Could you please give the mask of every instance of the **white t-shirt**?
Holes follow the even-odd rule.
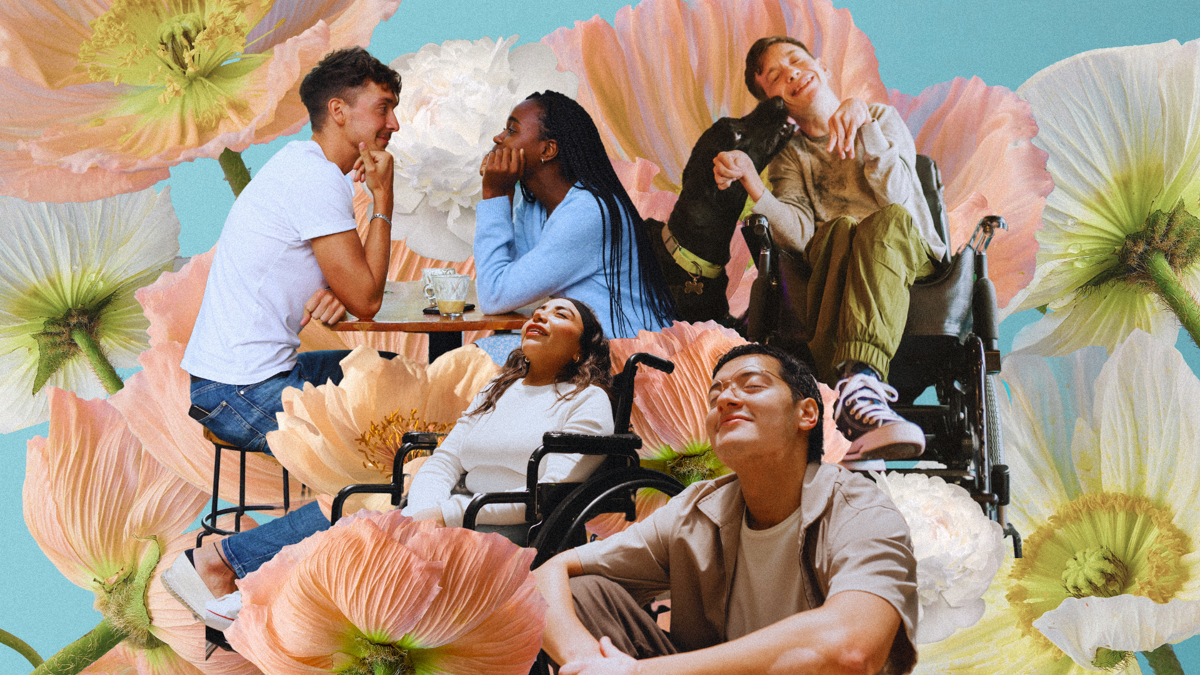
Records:
[[[222,229],[200,311],[182,362],[183,369],[196,376],[227,384],[253,384],[295,367],[304,303],[318,290],[327,286],[312,250],[310,239],[355,229],[352,178],[327,159],[315,141],[293,141],[273,156],[259,171],[237,199]]]
[[[749,527],[744,511],[739,537],[738,549],[726,623],[726,635],[728,640],[736,639],[807,609],[801,586],[799,536],[801,509],[797,509],[783,521],[765,530],[754,530]]]
[[[480,416],[463,415],[435,453],[421,466],[413,480],[404,514],[411,515],[429,507],[440,506],[447,526],[460,526],[470,496],[450,494],[462,474],[466,472],[466,486],[472,493],[523,490],[526,486],[526,472],[529,458],[542,443],[543,433],[550,431],[603,435],[613,433],[614,425],[610,400],[601,388],[592,385],[568,400],[558,400],[559,385],[529,386],[519,379],[498,399],[494,409]],[[599,466],[604,457],[554,454],[541,461],[539,482],[580,482]],[[482,524],[503,525],[525,522],[524,504],[493,504],[482,509],[478,522]],[[474,410],[483,399],[487,388],[474,399],[467,411]],[[563,391],[570,392],[574,385],[566,385]]]

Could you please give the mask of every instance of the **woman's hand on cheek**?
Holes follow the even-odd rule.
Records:
[[[514,194],[517,181],[523,176],[525,168],[525,158],[523,150],[515,150],[511,148],[497,148],[487,154],[481,166],[482,182],[482,195],[484,199],[488,199],[501,196],[507,196],[511,198]]]

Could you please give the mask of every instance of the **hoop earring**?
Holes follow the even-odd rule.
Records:
[[[580,362],[581,358],[579,354],[576,354],[573,359],[573,362],[577,364]]]
[[[527,356],[523,356],[523,363],[527,369],[530,363],[530,362]]]

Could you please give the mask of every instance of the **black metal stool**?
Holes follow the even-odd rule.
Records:
[[[212,502],[210,512],[200,518],[201,530],[197,535],[196,548],[201,547],[203,538],[209,534],[232,535],[241,532],[241,516],[252,510],[260,512],[282,510],[285,514],[290,511],[289,472],[282,465],[283,505],[246,505],[245,490],[246,454],[252,451],[220,439],[208,429],[204,427],[204,438],[214,445],[214,469],[212,489]],[[237,506],[218,508],[221,456],[223,450],[232,450],[240,453],[239,484],[239,493]],[[235,514],[234,530],[228,530],[217,527],[217,518],[228,514]],[[189,415],[198,421],[208,416],[209,412],[193,404],[189,410]]]

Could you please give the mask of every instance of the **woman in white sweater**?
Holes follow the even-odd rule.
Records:
[[[560,297],[543,304],[522,329],[520,348],[512,352],[500,374],[476,398],[435,453],[419,469],[412,482],[404,513],[418,519],[436,519],[441,525],[461,526],[464,512],[474,493],[525,489],[527,462],[547,431],[593,434],[612,434],[614,426],[610,400],[607,391],[612,379],[608,345],[595,314],[585,303]],[[541,463],[540,482],[568,482],[584,480],[599,464],[603,457],[555,454]],[[478,530],[499,532],[524,545],[524,504],[492,504],[480,511]],[[455,489],[464,478],[465,490]]]
[[[468,491],[500,491],[524,487],[526,464],[547,430],[611,435],[614,425],[608,389],[613,381],[609,345],[594,311],[583,302],[559,297],[540,306],[522,328],[520,348],[513,351],[498,376],[479,394],[439,449],[415,475],[405,513],[417,519],[435,519],[442,525],[460,526],[469,495],[451,494],[463,473]],[[272,558],[279,550],[331,525],[314,502],[266,524],[181,555],[162,578],[168,590],[210,628],[220,632],[229,625],[242,605],[234,583]],[[478,529],[499,533],[525,546],[528,527],[523,523],[523,505],[493,505],[481,512]],[[543,462],[542,482],[577,480],[587,477],[603,458],[555,454]]]

